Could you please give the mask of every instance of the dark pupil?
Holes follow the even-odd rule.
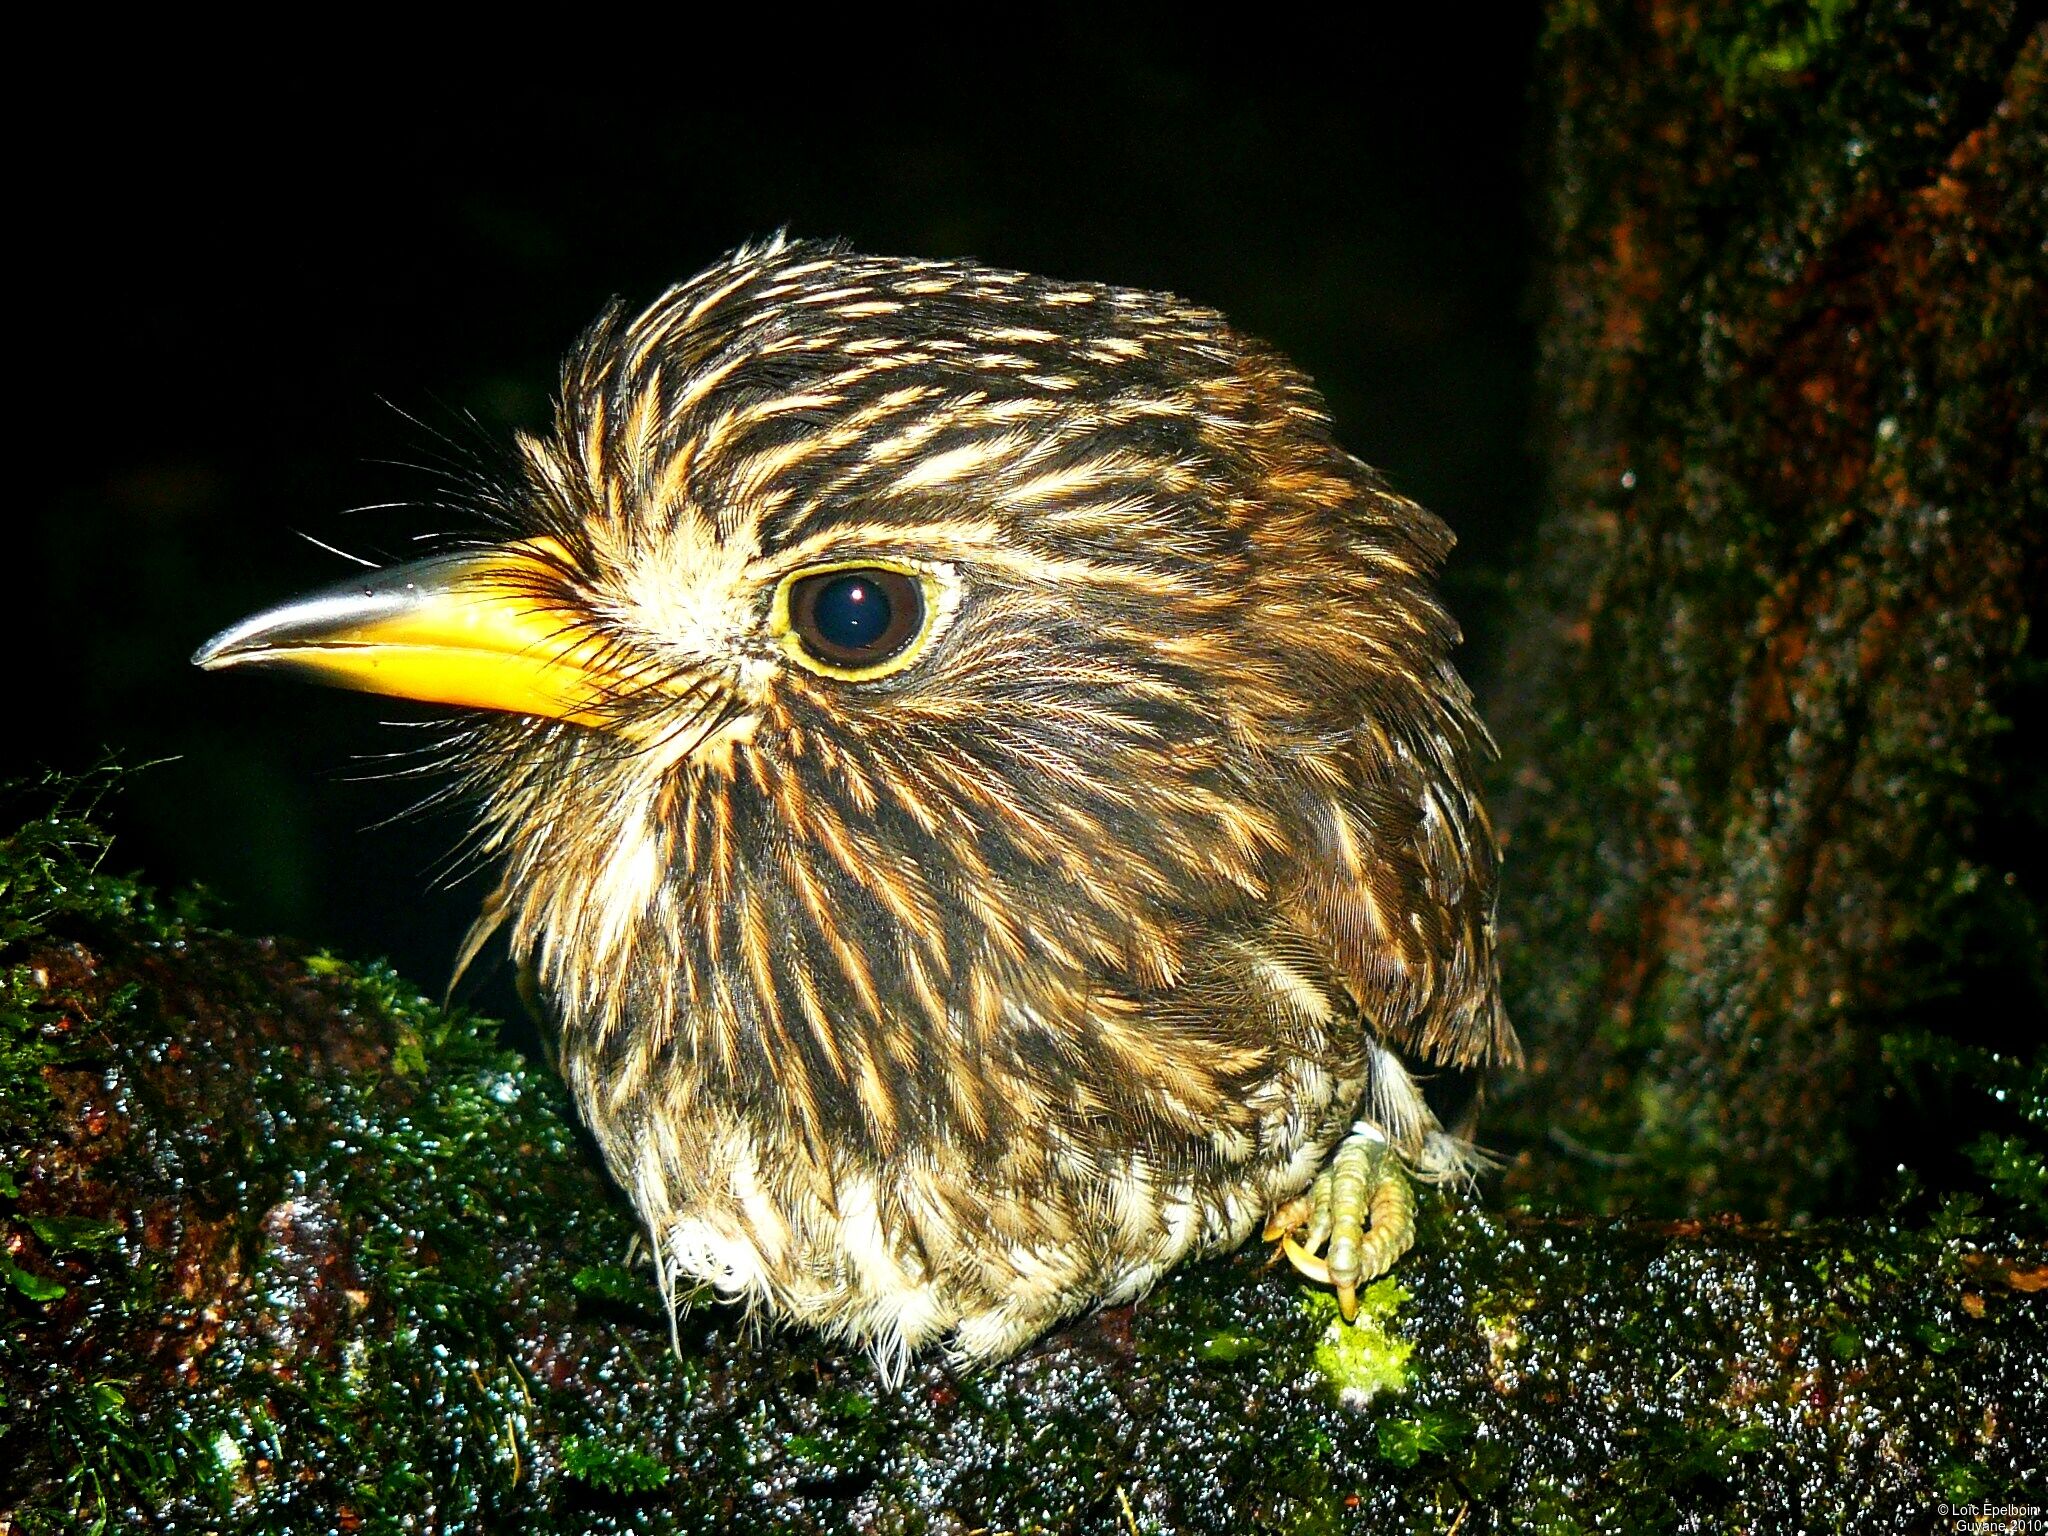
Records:
[[[829,581],[817,595],[811,619],[818,635],[829,645],[848,651],[866,650],[888,632],[894,614],[890,598],[878,583],[863,575],[851,574]]]
[[[848,568],[799,578],[790,590],[790,623],[804,649],[817,660],[863,673],[899,653],[917,637],[924,615],[919,585],[914,578],[882,568]]]

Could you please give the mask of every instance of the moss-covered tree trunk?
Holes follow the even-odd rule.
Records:
[[[1671,5],[1658,0],[1564,0],[1552,7],[1542,65],[1549,238],[1542,382],[1551,499],[1493,713],[1505,746],[1510,987],[1533,1062],[1513,1107],[1547,1146],[1514,1172],[1522,1189],[1598,1188],[1647,1210],[1825,1211],[1847,1191],[1878,1105],[1880,1037],[1909,1026],[2003,1046],[2038,1039],[2048,1008],[2041,879],[2048,850],[2040,623],[2048,593],[2048,40],[2038,9],[1998,0]]]

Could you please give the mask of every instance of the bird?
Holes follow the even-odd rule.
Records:
[[[1301,370],[1209,308],[1161,293],[779,236],[741,246],[634,314],[615,300],[568,352],[549,429],[518,435],[505,484],[476,493],[479,530],[234,624],[197,652],[201,668],[270,670],[458,709],[454,773],[475,807],[477,845],[501,872],[464,955],[499,927],[546,1005],[557,1063],[608,1167],[641,1216],[665,1296],[709,1292],[860,1349],[897,1380],[928,1345],[962,1367],[1005,1359],[1078,1314],[1139,1299],[1176,1263],[1265,1237],[1355,1316],[1359,1291],[1412,1244],[1414,1184],[1469,1179],[1483,1155],[1431,1107],[1431,1082],[1518,1061],[1495,955],[1499,850],[1479,790],[1492,745],[1451,656],[1461,638],[1434,585],[1453,540],[1446,525],[1337,444],[1328,407]]]

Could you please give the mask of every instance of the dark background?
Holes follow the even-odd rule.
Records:
[[[167,887],[203,883],[238,929],[287,933],[356,956],[386,954],[423,986],[438,987],[480,889],[429,887],[461,824],[447,811],[389,824],[429,786],[375,776],[411,743],[408,705],[256,678],[199,675],[186,660],[203,638],[246,612],[349,571],[299,532],[372,558],[402,558],[413,536],[464,525],[430,466],[456,441],[496,443],[545,419],[556,358],[609,297],[640,304],[740,241],[781,227],[891,253],[973,257],[1054,275],[1168,289],[1215,306],[1289,352],[1325,389],[1343,441],[1453,523],[1463,541],[1448,582],[1483,689],[1497,591],[1533,516],[1530,69],[1537,24],[1441,15],[1368,15],[1343,32],[1261,23],[1261,46],[1175,24],[1009,21],[1031,34],[942,54],[907,47],[874,57],[831,40],[805,63],[780,54],[795,37],[631,39],[537,44],[523,65],[404,69],[322,53],[326,84],[286,68],[248,77],[184,56],[82,85],[65,118],[15,153],[28,269],[15,319],[15,473],[28,481],[17,530],[14,719],[0,777],[155,759],[109,806],[117,863]]]

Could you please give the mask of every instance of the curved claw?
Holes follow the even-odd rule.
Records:
[[[1305,1248],[1290,1234],[1282,1238],[1282,1249],[1291,1263],[1302,1275],[1319,1284],[1327,1285],[1332,1283],[1328,1266],[1322,1259]]]
[[[1360,1289],[1387,1272],[1414,1242],[1413,1192],[1398,1160],[1380,1136],[1361,1126],[1340,1148],[1309,1191],[1277,1209],[1266,1226],[1267,1240],[1279,1240],[1274,1262],[1283,1254],[1297,1271],[1312,1282],[1332,1288],[1346,1323],[1357,1320]]]

